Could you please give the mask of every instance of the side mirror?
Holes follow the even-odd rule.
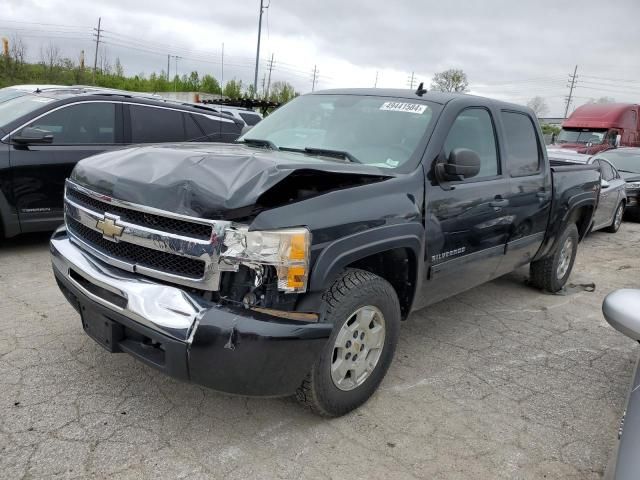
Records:
[[[601,188],[606,189],[607,187],[608,189],[610,185],[609,182],[603,179],[601,179]]]
[[[25,127],[17,134],[11,137],[13,142],[24,145],[33,144],[51,144],[53,141],[53,133],[49,131],[37,128],[31,127]]]
[[[621,143],[621,141],[622,135],[618,134],[615,139],[615,148],[620,147]]]
[[[473,150],[462,148],[457,148],[452,150],[446,162],[441,162],[436,164],[436,174],[439,181],[454,181],[474,177],[480,172],[481,160],[478,154]]]
[[[634,289],[621,289],[610,293],[605,299],[602,306],[602,310],[605,318],[611,326],[625,335],[635,340],[640,341],[640,290]]]

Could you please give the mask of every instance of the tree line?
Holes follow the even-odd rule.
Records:
[[[118,56],[113,63],[104,51],[98,56],[96,71],[86,66],[82,53],[75,59],[64,57],[58,46],[52,43],[41,48],[38,62],[28,62],[27,57],[27,47],[19,37],[14,37],[10,42],[8,55],[0,54],[0,88],[19,84],[94,85],[103,87],[140,92],[197,92],[223,95],[231,99],[254,98],[256,93],[252,84],[244,85],[242,81],[234,78],[223,85],[211,74],[202,75],[195,71],[168,79],[166,71],[154,72],[147,76],[143,73],[130,76],[126,75]],[[290,83],[282,81],[275,81],[269,87],[268,92],[257,92],[257,96],[273,102],[283,103],[299,95]]]

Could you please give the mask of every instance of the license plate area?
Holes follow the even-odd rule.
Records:
[[[124,338],[124,327],[96,311],[81,305],[81,317],[83,329],[90,337],[107,350],[112,353],[120,352],[122,351],[119,344]]]

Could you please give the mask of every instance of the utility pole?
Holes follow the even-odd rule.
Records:
[[[572,99],[572,95],[574,90],[577,78],[577,71],[578,65],[576,65],[574,69],[573,75],[569,75],[570,85],[568,83],[567,87],[570,87],[569,95],[566,98],[565,119],[568,117],[568,113]]]
[[[92,83],[95,84],[95,79],[97,67],[97,58],[101,32],[101,17],[99,17],[97,31],[95,28],[94,31],[98,33],[94,34],[95,38],[96,36],[96,42],[94,58],[94,65]]]
[[[412,89],[414,88],[415,77],[414,72],[412,72],[410,77],[408,79],[408,84],[411,90]]]
[[[261,82],[262,90],[262,94],[263,98],[266,98],[266,74],[263,74],[263,77]]]
[[[269,62],[269,69],[267,85],[266,90],[265,98],[267,98],[268,100],[270,90],[271,76],[274,60],[274,55],[272,52],[271,58]]]
[[[313,75],[312,84],[312,92],[314,91],[316,83],[317,83],[317,77],[318,73],[319,73],[317,69],[317,65],[314,65]]]
[[[378,71],[376,71],[376,74],[374,84],[374,88],[377,88],[378,75]]]
[[[265,8],[264,4],[264,0],[260,0],[259,24],[258,31],[257,49],[256,56],[255,68],[254,77],[254,91],[257,92],[258,77],[259,63],[260,49],[261,31],[262,19],[263,13],[265,9],[269,8],[270,2]]]
[[[166,75],[167,81],[168,82],[170,78],[170,59],[171,55],[169,53],[167,56],[167,71]]]
[[[221,82],[220,86],[222,90],[224,83],[224,42],[222,42],[221,64]]]
[[[178,62],[179,56],[175,55],[174,57],[175,59],[175,67],[174,86],[174,92],[177,91],[177,84],[178,70],[177,66]]]

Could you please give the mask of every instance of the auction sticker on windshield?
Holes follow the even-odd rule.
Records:
[[[392,111],[398,111],[410,113],[414,113],[421,114],[427,109],[426,105],[410,103],[396,102],[391,101],[383,103],[379,110]]]

